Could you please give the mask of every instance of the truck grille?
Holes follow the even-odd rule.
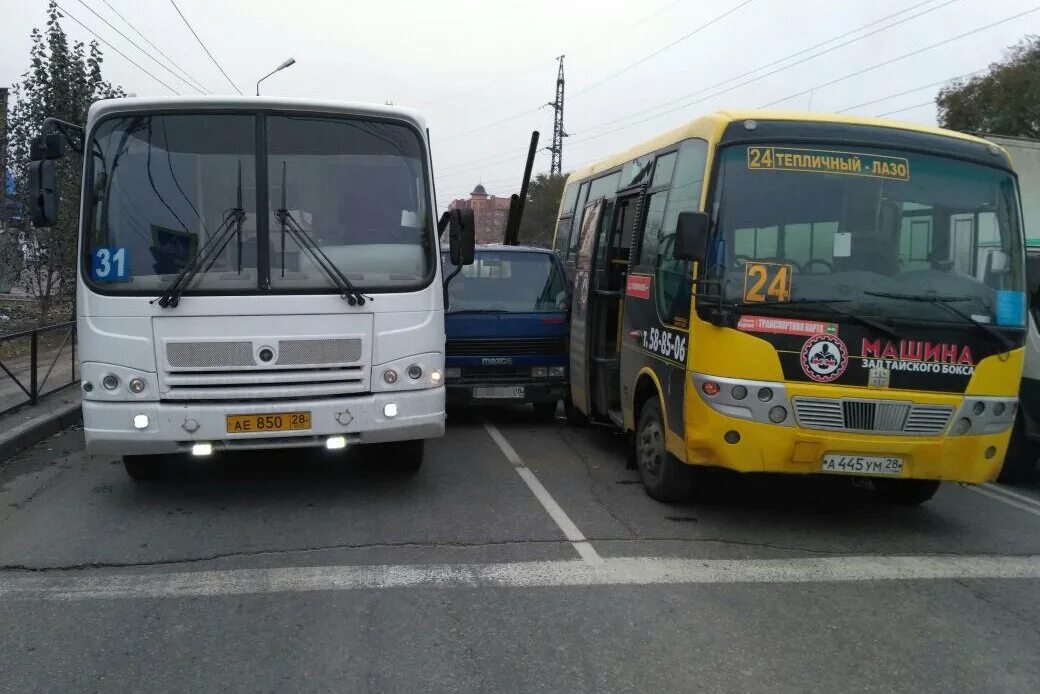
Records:
[[[907,402],[881,400],[818,398],[794,397],[793,402],[796,419],[801,427],[809,429],[866,432],[912,435],[940,435],[945,431],[953,412],[952,406],[918,404]]]
[[[501,367],[462,367],[460,379],[451,381],[454,383],[520,383],[526,381],[532,381],[531,368]],[[545,381],[542,377],[539,381]]]
[[[566,353],[566,340],[562,337],[547,338],[501,339],[456,339],[448,340],[446,344],[446,355],[451,356],[517,356],[550,355]]]

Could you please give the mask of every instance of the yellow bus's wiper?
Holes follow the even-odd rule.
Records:
[[[796,298],[784,302],[770,303],[744,302],[736,305],[741,308],[781,307],[791,305],[818,305],[827,307],[842,316],[860,324],[871,328],[893,339],[899,339],[898,333],[890,326],[880,321],[843,309],[838,308],[833,304],[844,303],[850,303],[851,299],[834,299]]]
[[[1015,344],[1007,337],[987,324],[977,320],[970,315],[955,307],[951,302],[971,301],[974,297],[967,296],[946,296],[926,294],[915,294],[888,292],[863,291],[864,294],[877,297],[931,303],[940,306],[969,323],[973,325],[997,343],[1007,351],[1015,348]]]

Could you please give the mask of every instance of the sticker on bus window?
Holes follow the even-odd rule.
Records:
[[[126,282],[130,280],[130,261],[129,250],[125,247],[117,247],[105,246],[96,248],[92,255],[91,273],[94,280],[104,282]]]
[[[780,303],[789,301],[791,296],[793,265],[781,263],[748,262],[745,265],[745,280],[743,296],[743,301],[750,303]]]
[[[1026,311],[1026,298],[1024,292],[1004,290],[997,290],[996,295],[996,324],[1002,326],[1012,326],[1019,327],[1025,325]]]
[[[795,148],[750,146],[747,151],[747,167],[753,170],[771,170],[828,173],[880,178],[904,181],[910,181],[910,170],[909,159],[855,152]]]

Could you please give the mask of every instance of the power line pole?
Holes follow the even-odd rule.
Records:
[[[546,104],[554,109],[554,120],[552,144],[546,149],[551,152],[551,158],[550,175],[560,175],[562,170],[563,137],[567,137],[563,124],[564,102],[564,87],[565,83],[563,61],[565,56],[561,55],[557,58],[559,65],[555,100]]]

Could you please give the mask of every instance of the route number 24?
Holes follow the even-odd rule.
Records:
[[[791,296],[792,266],[788,264],[776,263],[763,263],[747,262],[745,268],[744,301],[752,303],[774,303],[790,301]]]

